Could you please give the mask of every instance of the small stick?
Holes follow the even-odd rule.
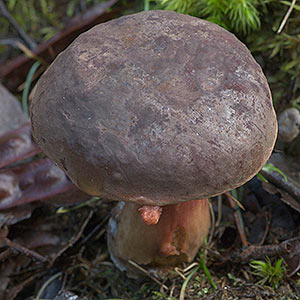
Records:
[[[296,0],[293,0],[283,20],[281,23],[281,24],[277,32],[277,34],[280,34],[284,27],[294,7],[296,2]]]
[[[207,248],[206,251],[207,249],[207,253],[208,251],[210,255],[216,257],[221,263],[225,263],[229,260],[226,257],[222,255],[217,251]]]
[[[215,225],[217,228],[220,224],[222,219],[222,195],[218,195],[217,203],[218,205],[218,217]]]
[[[0,45],[8,45],[13,47],[17,49],[19,48],[17,44],[17,43],[21,43],[21,40],[18,38],[2,38],[4,39],[0,39]]]
[[[210,200],[211,199],[208,199],[210,215],[211,215],[211,226],[210,233],[207,244],[208,246],[211,245],[213,237],[214,237],[215,230],[216,224],[215,220],[215,216],[212,204]]]
[[[296,183],[293,182],[289,177],[287,181],[286,181],[283,176],[282,176],[276,172],[268,172],[261,170],[261,172],[260,172],[263,176],[264,177],[273,184],[280,189],[284,190],[286,192],[292,197],[297,200],[298,199],[300,199],[300,190]],[[299,212],[299,208],[297,207],[293,207],[291,204],[287,203],[291,206]]]
[[[56,259],[61,256],[64,252],[75,244],[80,238],[82,234],[88,223],[92,217],[94,213],[93,209],[92,211],[91,209],[88,215],[81,226],[80,229],[76,235],[72,238],[70,240],[67,244],[67,245],[62,248],[54,257],[51,262],[52,265]]]
[[[18,244],[13,242],[7,238],[2,239],[5,241],[7,246],[27,256],[32,256],[30,257],[34,258],[39,261],[45,263],[43,262],[48,262],[49,260],[43,256],[36,252]]]
[[[43,64],[47,66],[47,62],[41,57],[37,56],[32,50],[28,48],[22,43],[18,41],[17,40],[16,45],[24,54],[30,58],[40,62]]]
[[[0,12],[13,26],[17,31],[21,38],[23,39],[30,49],[34,49],[36,47],[36,43],[22,30],[16,21],[8,11],[3,1],[1,0],[0,1]]]
[[[245,249],[240,252],[240,251],[232,256],[231,260],[235,263],[241,263],[239,262],[245,263],[251,261],[249,260],[258,259],[266,256],[270,256],[281,255],[286,252],[286,251],[282,245],[283,244],[278,244],[280,245],[269,245],[259,246],[251,245],[249,246]]]
[[[223,193],[230,199],[236,203],[239,207],[245,211],[245,209],[241,203],[228,192]]]
[[[186,273],[195,267],[199,265],[199,263],[195,262],[192,263],[183,270],[184,273]]]
[[[132,260],[128,260],[128,264],[129,263],[133,266],[138,270],[142,272],[145,275],[161,286],[166,290],[170,289],[169,288],[153,276],[146,270],[139,265],[133,261]]]
[[[184,271],[180,268],[176,267],[174,269],[177,274],[184,280],[186,280],[186,276],[181,272]]]
[[[8,289],[7,290],[6,298],[4,299],[15,299],[18,294],[24,289],[24,287],[30,284],[36,279],[45,275],[45,272],[38,272],[38,273],[31,276],[19,284],[16,285]]]
[[[84,237],[80,243],[82,245],[86,243],[95,233],[99,231],[99,230],[107,221],[110,217],[110,215],[106,215],[101,221],[101,222],[94,227],[89,233],[86,237]]]
[[[269,232],[270,226],[270,216],[268,212],[265,212],[266,225],[263,237],[259,244],[259,246],[262,246],[264,243],[267,236]]]
[[[6,250],[0,253],[0,262],[4,261],[6,259],[10,256],[10,251],[11,250],[7,249]]]
[[[231,197],[228,197],[229,203],[231,207],[234,211],[234,216],[237,228],[243,245],[247,247],[248,245],[247,239],[245,234],[243,226],[239,215],[237,210],[236,209],[236,204],[232,199]]]

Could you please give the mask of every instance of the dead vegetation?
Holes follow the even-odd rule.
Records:
[[[145,276],[139,280],[129,279],[114,266],[109,257],[106,244],[106,227],[113,205],[111,201],[93,198],[77,190],[59,169],[42,155],[32,140],[28,121],[17,100],[1,85],[0,93],[0,296],[2,300],[65,299],[170,299],[299,299],[300,245],[299,233],[300,215],[300,165],[299,136],[291,143],[279,141],[269,163],[279,169],[288,179],[273,168],[265,169],[255,178],[241,188],[231,193],[211,200],[211,208],[213,220],[210,237],[193,264],[170,269],[165,273],[143,271],[142,266],[137,266]],[[268,14],[264,21],[266,29],[261,35],[272,42],[267,45],[253,35],[246,38],[268,74],[279,112],[290,106],[298,108],[299,92],[299,82],[298,65],[291,62],[299,60],[297,30],[298,11],[290,16],[282,35],[271,38],[268,22],[271,18]],[[18,57],[0,66],[1,79],[5,85],[20,98],[26,86],[25,82],[33,63],[37,60],[42,63],[32,78],[32,82],[43,72],[56,54],[69,44],[74,37],[97,22],[102,22],[115,17],[125,10],[133,10],[135,5],[122,3],[107,10],[115,1],[108,1],[98,5],[99,11],[93,6],[88,10],[76,15],[68,27],[58,32],[56,36],[32,49],[24,42],[26,56]],[[276,10],[277,4],[271,7],[279,25],[287,11]],[[232,196],[243,204],[244,210],[232,202]],[[32,86],[30,81],[27,92],[31,91]]]

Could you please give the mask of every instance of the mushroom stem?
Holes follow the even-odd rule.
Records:
[[[159,220],[156,225],[148,226],[143,220],[140,215],[139,209],[140,205],[130,202],[122,202],[118,204],[114,210],[108,226],[108,245],[110,253],[112,259],[121,270],[126,270],[129,276],[134,276],[135,271],[132,266],[127,262],[132,261],[142,266],[153,267],[168,265],[176,265],[185,262],[189,262],[193,260],[204,240],[207,235],[210,225],[210,217],[208,205],[208,199],[200,199],[162,207],[162,212]]]

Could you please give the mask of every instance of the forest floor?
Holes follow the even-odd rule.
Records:
[[[119,16],[123,6],[113,6],[116,1],[107,1],[96,9],[92,7],[87,14],[76,15],[76,9],[68,6],[73,19],[50,40],[41,41],[33,53],[29,47],[21,48],[16,40],[9,40],[18,50],[7,51],[2,49],[1,56],[0,76],[4,85],[10,92],[1,86],[0,93],[0,111],[0,147],[6,151],[0,152],[0,300],[39,300],[109,299],[113,300],[146,299],[152,300],[237,299],[300,299],[300,196],[300,156],[291,156],[285,153],[286,145],[279,144],[280,151],[275,151],[269,161],[284,173],[287,179],[275,170],[265,170],[261,173],[268,182],[256,177],[242,187],[232,192],[233,196],[243,204],[245,211],[235,205],[230,197],[224,195],[211,199],[212,224],[207,242],[201,249],[193,263],[175,268],[171,267],[165,271],[144,270],[140,279],[131,279],[115,267],[109,256],[106,237],[107,223],[115,203],[108,200],[92,198],[72,187],[62,194],[51,180],[43,180],[39,176],[53,172],[53,166],[39,151],[31,140],[29,121],[20,104],[30,93],[30,84],[43,72],[50,61],[79,34],[95,24]],[[11,173],[24,185],[20,196],[16,196],[13,183],[7,181]],[[37,74],[28,76],[35,60],[42,62]],[[55,178],[60,184],[63,180],[58,172]],[[20,49],[28,56],[18,57]],[[27,183],[37,190],[28,190]],[[48,27],[47,34],[52,35],[52,29]],[[6,34],[15,34],[14,29]]]

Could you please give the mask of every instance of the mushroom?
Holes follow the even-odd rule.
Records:
[[[246,47],[232,34],[215,24],[193,17],[169,11],[147,11],[119,18],[97,26],[82,34],[63,52],[59,55],[39,80],[31,105],[31,119],[34,138],[46,155],[56,162],[78,187],[89,194],[120,201],[109,223],[109,248],[112,258],[121,269],[126,269],[129,261],[143,265],[158,265],[192,260],[208,232],[209,224],[208,198],[240,186],[253,177],[263,166],[271,154],[277,134],[277,124],[269,88],[263,72]]]

